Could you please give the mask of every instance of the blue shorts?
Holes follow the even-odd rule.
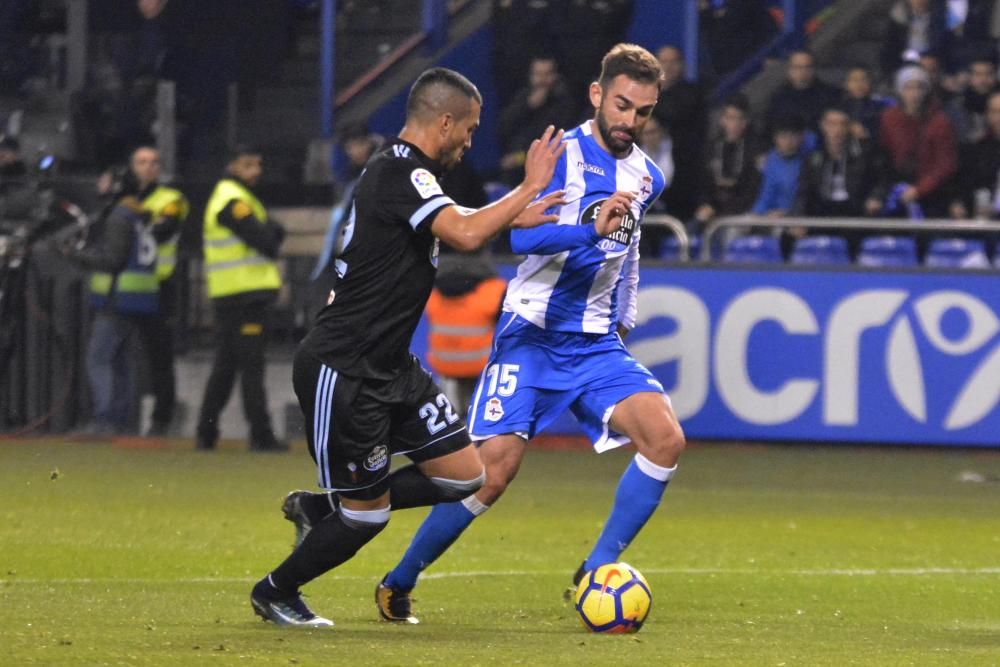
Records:
[[[545,330],[512,313],[503,313],[493,343],[493,350],[474,393],[468,416],[468,427],[472,440],[479,441],[503,434],[517,434],[529,439],[549,425],[568,408],[573,412],[597,452],[601,452],[629,443],[628,438],[609,429],[608,423],[615,405],[633,394],[652,391],[664,393],[662,385],[650,372],[630,355],[616,332],[605,334],[571,333]]]

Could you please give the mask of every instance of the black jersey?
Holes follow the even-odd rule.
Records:
[[[437,179],[442,168],[413,145],[398,139],[389,143],[370,159],[358,182],[348,218],[340,235],[340,251],[331,267],[336,273],[328,304],[317,316],[315,326],[302,342],[302,346],[330,367],[349,375],[389,380],[409,367],[410,343],[434,284],[439,244],[430,231],[431,222],[442,209],[455,202],[442,191]]]

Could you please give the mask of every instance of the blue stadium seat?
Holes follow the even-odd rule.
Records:
[[[749,235],[732,239],[726,247],[723,260],[728,263],[765,264],[774,264],[783,262],[779,241],[776,237],[755,235]]]
[[[916,244],[913,238],[907,237],[885,236],[863,238],[857,261],[861,266],[878,267],[912,267],[918,264]]]
[[[795,243],[790,260],[792,264],[805,265],[838,265],[851,264],[846,241],[843,237],[819,235],[798,239]]]
[[[986,268],[990,266],[984,241],[956,238],[933,239],[928,249],[924,262],[927,267],[970,269],[977,269]]]
[[[497,181],[490,181],[484,184],[484,189],[489,203],[495,202],[510,192],[511,188],[505,184]]]
[[[658,256],[661,260],[668,261],[679,261],[680,250],[678,238],[672,232],[660,243]],[[701,247],[701,238],[697,236],[689,236],[689,259],[696,262],[699,258]]]

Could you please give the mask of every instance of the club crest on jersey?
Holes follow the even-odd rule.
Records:
[[[624,216],[621,226],[614,232],[608,236],[600,239],[597,244],[598,248],[606,252],[620,251],[629,246],[638,224],[636,218],[630,209]],[[581,224],[592,224],[596,222],[602,206],[607,199],[601,199],[590,204],[584,211],[581,217]]]
[[[639,188],[639,192],[642,199],[646,199],[651,196],[652,192],[652,185],[653,181],[652,177],[648,176],[642,176],[641,182]]]
[[[417,168],[410,174],[411,181],[418,193],[422,198],[427,199],[433,196],[442,195],[443,192],[435,177],[428,170],[421,168]]]
[[[502,418],[504,414],[502,403],[499,398],[493,397],[486,402],[484,414],[484,418],[488,421],[495,422]]]
[[[376,445],[371,451],[362,464],[366,470],[374,472],[386,466],[388,462],[388,447],[384,445]]]

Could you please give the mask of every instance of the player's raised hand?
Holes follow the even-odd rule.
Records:
[[[514,228],[527,228],[558,221],[559,217],[558,213],[545,213],[548,209],[561,206],[566,204],[565,191],[560,190],[549,193],[545,196],[534,201],[525,208],[510,225]]]
[[[523,183],[527,186],[539,190],[544,189],[552,178],[556,164],[566,147],[562,140],[564,131],[560,130],[556,131],[554,126],[550,125],[539,139],[534,140],[527,151],[524,165],[525,175]]]
[[[619,229],[626,215],[630,210],[630,206],[636,197],[636,193],[623,191],[617,191],[602,204],[595,223],[595,229],[600,236],[606,236]]]

